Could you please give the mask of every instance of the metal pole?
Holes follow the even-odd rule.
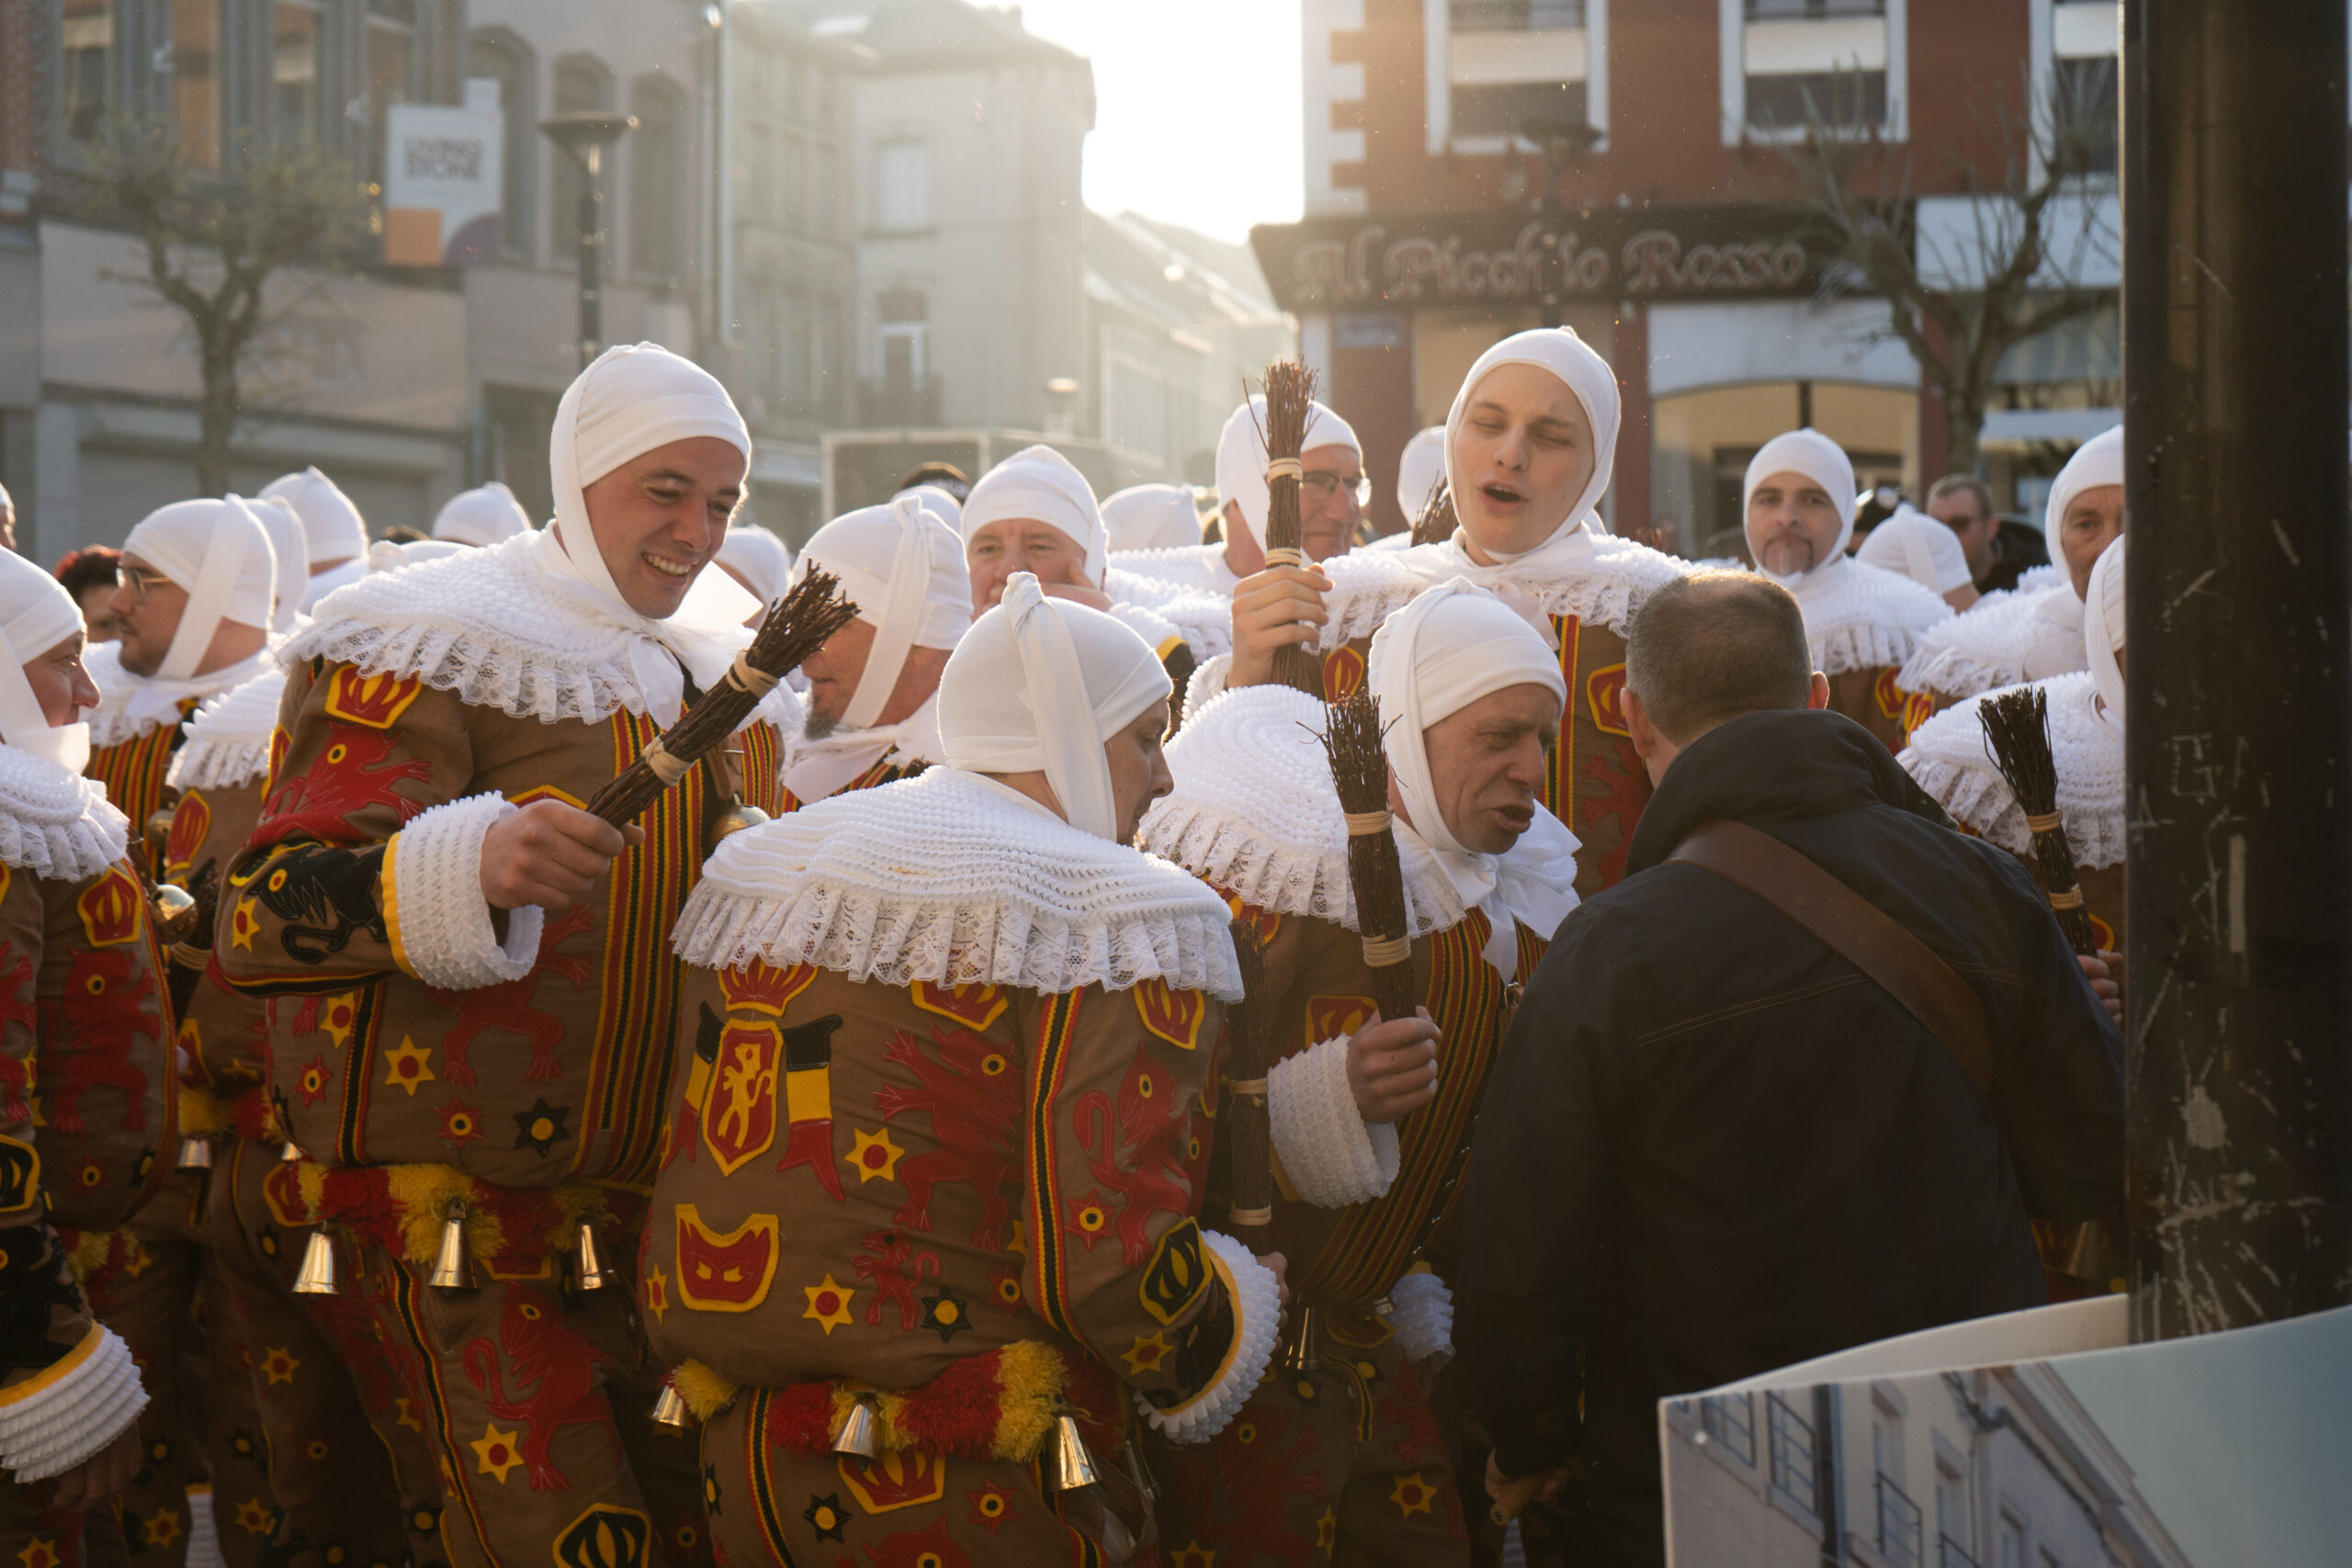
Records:
[[[578,207],[579,339],[578,346],[581,367],[584,370],[604,349],[601,321],[601,268],[603,199],[601,178],[601,147],[592,143],[581,151],[584,177]]]
[[[2132,1019],[2129,1124],[2132,1316],[2135,1340],[2164,1338],[2274,1320],[2352,1302],[2352,695],[2346,696],[2352,550],[2347,545],[2346,9],[2339,0],[2123,0],[2124,355],[2129,530],[2127,755],[2132,817],[2127,937]]]

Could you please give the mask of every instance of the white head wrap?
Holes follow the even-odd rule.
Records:
[[[1524,619],[1484,589],[1459,577],[1421,594],[1385,621],[1372,641],[1368,678],[1379,705],[1388,761],[1414,833],[1427,844],[1466,903],[1486,909],[1492,926],[1485,954],[1506,981],[1517,972],[1516,923],[1547,939],[1574,906],[1576,837],[1540,804],[1521,843],[1502,856],[1479,853],[1462,846],[1444,819],[1426,751],[1425,730],[1493,692],[1521,684],[1541,684],[1565,703],[1566,694],[1557,656]]]
[[[188,592],[188,600],[157,674],[164,681],[186,681],[193,675],[224,621],[266,630],[271,626],[277,567],[266,530],[240,499],[174,502],[152,513],[134,527],[122,547],[125,556],[141,558]]]
[[[270,483],[262,492],[263,498],[285,500],[300,518],[303,526],[309,560],[313,563],[337,562],[365,556],[368,548],[368,532],[360,513],[345,494],[315,466],[296,474],[288,474]]]
[[[767,529],[752,525],[740,525],[729,529],[717,557],[720,564],[738,575],[751,592],[765,605],[773,604],[789,590],[795,561],[789,547]]]
[[[749,431],[722,385],[706,370],[655,344],[610,347],[573,381],[560,403],[549,439],[555,522],[538,535],[537,558],[543,569],[583,596],[605,617],[639,634],[631,664],[649,710],[662,723],[672,722],[683,707],[682,660],[705,690],[722,674],[746,637],[742,625],[758,606],[725,572],[701,570],[677,611],[664,619],[643,616],[628,605],[611,576],[594,532],[583,494],[586,488],[638,457],[674,442],[698,437],[722,439],[751,458]]]
[[[432,528],[432,538],[468,546],[485,547],[529,530],[531,525],[527,515],[507,485],[494,479],[479,488],[459,492],[442,507]]]
[[[1444,476],[1445,426],[1440,425],[1420,430],[1406,445],[1399,458],[1396,494],[1397,504],[1408,522],[1417,519]]]
[[[876,633],[862,675],[840,722],[850,730],[872,728],[896,685],[909,651],[915,647],[955,649],[971,623],[969,581],[959,536],[931,490],[922,487],[898,494],[888,505],[856,510],[829,523],[809,540],[795,568],[795,581],[818,565],[840,578],[843,591]]]
[[[23,666],[85,628],[74,597],[51,575],[15,552],[0,551],[0,742],[48,759],[79,773],[87,764],[90,748],[88,725],[81,722],[51,727],[23,671]]]
[[[1530,365],[1550,372],[1566,387],[1585,412],[1592,431],[1595,461],[1593,474],[1544,543],[1579,525],[1597,535],[1604,530],[1595,509],[1611,483],[1622,413],[1622,398],[1615,374],[1607,362],[1568,328],[1523,331],[1492,346],[1475,362],[1457,393],[1446,423],[1446,467],[1450,485],[1457,491],[1467,490],[1466,476],[1453,468],[1456,441],[1479,384],[1497,367],[1512,364]],[[1507,563],[1533,553],[1533,549],[1509,555],[1487,550],[1496,560]]]
[[[1199,546],[1203,530],[1192,486],[1172,484],[1143,484],[1118,491],[1102,501],[1100,509],[1112,553]]]
[[[290,630],[301,615],[310,584],[306,537],[300,518],[288,502],[277,498],[261,497],[245,501],[244,504],[267,533],[277,567],[270,631],[281,634]]]
[[[2125,537],[2120,536],[2104,549],[2090,571],[2084,605],[2085,650],[2103,706],[2099,720],[2119,741],[2124,737],[2126,684],[2117,652],[2125,646]]]
[[[1777,435],[1763,446],[1750,461],[1744,479],[1741,509],[1745,531],[1748,504],[1758,486],[1775,473],[1792,472],[1811,479],[1824,491],[1842,523],[1832,550],[1808,572],[1779,577],[1758,565],[1758,572],[1787,586],[1843,560],[1852,531],[1856,499],[1856,484],[1850,460],[1840,445],[1815,429],[1804,428]],[[1751,554],[1756,554],[1753,536],[1747,536]]]
[[[961,507],[960,532],[967,543],[983,525],[1010,519],[1035,519],[1060,530],[1083,549],[1086,582],[1100,587],[1108,549],[1107,531],[1090,485],[1082,473],[1062,454],[1040,444],[1021,450],[989,470],[974,486]]]
[[[2120,424],[2082,444],[2062,468],[2046,498],[2043,529],[2053,559],[2063,560],[2059,547],[2066,508],[2086,489],[2124,484],[2124,428]]]
[[[949,520],[951,526],[960,529],[960,519],[963,502],[942,484],[928,481],[895,492],[892,499],[910,494],[921,497],[928,510]]]
[[[429,539],[403,541],[379,540],[371,545],[367,563],[371,573],[392,573],[432,560],[444,558],[475,547],[447,540]]]
[[[1922,513],[1905,502],[1870,532],[1857,552],[1857,558],[1869,564],[1907,575],[1940,597],[1974,581],[1957,535],[1951,528]]]
[[[1262,433],[1266,418],[1266,400],[1261,394],[1253,396],[1229,417],[1220,434],[1216,459],[1216,478],[1221,503],[1238,502],[1246,528],[1262,549],[1271,495],[1264,474],[1269,457]],[[1363,447],[1351,427],[1321,401],[1311,402],[1301,452],[1334,445],[1348,447],[1362,457]]]
[[[1043,771],[1069,824],[1102,839],[1117,840],[1117,808],[1104,747],[1108,740],[1156,702],[1164,702],[1174,688],[1159,659],[1137,634],[1110,616],[1074,603],[1046,597],[1032,573],[1012,573],[1001,603],[978,619],[947,662],[941,682],[940,728],[949,765],[961,771],[997,774]]]

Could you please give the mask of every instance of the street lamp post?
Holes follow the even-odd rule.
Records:
[[[539,130],[577,162],[585,175],[578,206],[579,332],[578,351],[582,370],[604,350],[601,301],[604,191],[601,175],[604,150],[639,125],[634,117],[602,111],[576,111],[554,116],[540,122]]]

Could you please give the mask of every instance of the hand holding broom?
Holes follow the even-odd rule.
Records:
[[[1268,367],[1265,377],[1266,422],[1261,431],[1267,455],[1265,476],[1269,496],[1265,532],[1265,569],[1270,572],[1284,567],[1313,570],[1304,552],[1300,497],[1303,474],[1301,453],[1316,386],[1315,372],[1295,361],[1281,361]],[[1244,684],[1261,681],[1288,685],[1319,700],[1323,694],[1321,660],[1313,645],[1316,627],[1297,615],[1303,604],[1315,596],[1311,584],[1253,577],[1250,590],[1237,592],[1234,609],[1236,673]],[[1287,640],[1272,649],[1270,669],[1249,661],[1270,657],[1250,651],[1272,636],[1291,637],[1304,629],[1308,644]]]

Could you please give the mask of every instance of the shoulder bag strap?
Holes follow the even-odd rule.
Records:
[[[1702,824],[1684,839],[1670,859],[1698,865],[1744,888],[1771,905],[1843,956],[1899,1002],[1945,1046],[1989,1103],[1991,1051],[1989,1031],[1981,999],[1925,942],[1805,855],[1769,834],[1741,822],[1716,818]]]

